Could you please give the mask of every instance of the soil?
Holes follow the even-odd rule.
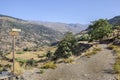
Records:
[[[98,47],[100,47],[102,50],[96,54],[91,56],[90,58],[85,57],[81,57],[77,59],[74,63],[68,64],[62,63],[57,65],[59,66],[55,69],[49,69],[45,70],[43,74],[41,74],[39,73],[40,69],[35,69],[30,71],[26,71],[23,75],[23,76],[25,79],[26,80],[116,80],[115,77],[115,75],[113,69],[113,65],[115,60],[115,56],[113,55],[113,51],[106,48],[108,46],[105,44],[99,44]]]

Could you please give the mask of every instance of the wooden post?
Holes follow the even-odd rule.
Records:
[[[12,46],[13,52],[12,56],[13,54],[13,75],[12,80],[15,80],[15,36],[18,36],[20,34],[17,32],[21,32],[21,29],[17,29],[13,28],[11,32],[8,33],[13,37],[12,43],[13,45]]]
[[[14,75],[15,70],[15,36],[13,36],[13,77],[15,74]]]

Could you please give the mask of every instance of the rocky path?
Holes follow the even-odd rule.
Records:
[[[114,57],[111,50],[106,49],[107,45],[103,44],[101,44],[98,46],[102,48],[102,51],[98,52],[97,54],[92,56],[89,58],[83,57],[76,60],[74,64],[63,64],[65,63],[59,64],[58,68],[54,69],[56,70],[49,69],[44,72],[46,73],[40,74],[33,72],[33,73],[29,78],[28,80],[116,80],[115,78],[115,74],[114,76],[113,71]]]

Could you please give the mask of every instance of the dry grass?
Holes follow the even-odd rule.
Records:
[[[23,54],[15,54],[15,58],[22,58],[26,59],[37,58],[37,55],[33,52],[26,52]],[[12,53],[6,56],[9,58],[12,59]]]
[[[20,66],[18,62],[15,62],[15,74],[19,75],[23,73],[24,69]],[[10,64],[11,66],[10,71],[14,71],[13,70],[12,66],[13,67],[12,63],[11,63],[7,61],[2,61],[0,64],[4,66]]]
[[[110,49],[114,51],[114,53],[116,56],[115,62],[113,67],[115,72],[117,75],[116,79],[117,78],[116,80],[120,80],[120,46],[116,46],[111,44],[109,46],[108,44],[108,49]]]
[[[116,80],[120,80],[120,74],[117,74],[116,79]]]
[[[45,47],[41,48],[41,51],[35,52],[24,52],[24,54],[15,54],[15,58],[18,58],[27,59],[25,60],[33,58],[35,60],[39,60],[40,58],[39,59],[38,55],[42,55],[41,56],[46,54],[47,52],[47,51],[51,50],[49,51],[54,52],[56,49],[56,47],[52,47],[44,46]],[[12,59],[12,53],[6,56],[9,58]]]
[[[4,65],[11,64],[13,64],[5,60],[2,60],[0,63],[0,64]]]
[[[15,54],[15,58],[18,59],[28,60],[32,58],[37,61],[38,60],[42,59],[37,56],[39,55],[43,56],[44,55],[50,50],[52,52],[53,52],[58,48],[54,47],[51,47],[45,46],[41,48],[41,51],[35,52],[24,52],[24,54]],[[25,67],[20,65],[19,62],[16,61],[15,64],[15,73],[17,74],[21,74],[26,68]],[[10,64],[12,65],[12,62],[9,62],[5,60],[2,60],[0,63],[1,64],[3,65]],[[9,54],[6,56],[7,58],[12,59],[12,54],[13,53]],[[31,67],[31,69],[32,69],[32,68]],[[12,69],[11,70],[12,72]]]
[[[19,75],[23,73],[24,69],[20,66],[18,62],[15,62],[15,74]]]
[[[101,51],[101,48],[99,48],[93,47],[92,50],[88,50],[85,54],[84,56],[88,56],[86,57],[91,58],[89,57],[95,54],[99,51]]]
[[[70,57],[71,58],[62,59],[62,62],[66,63],[70,63],[74,62],[74,58]]]
[[[44,69],[49,69],[49,68],[53,69],[57,68],[57,65],[53,62],[48,62],[44,64],[44,66],[43,64],[41,68]]]
[[[109,49],[113,50],[116,55],[116,57],[120,57],[120,46],[116,46],[111,44],[109,46],[108,44],[108,49]]]

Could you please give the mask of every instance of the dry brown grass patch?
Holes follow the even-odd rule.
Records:
[[[88,56],[86,57],[91,58],[89,57],[95,54],[99,51],[101,51],[101,48],[97,48],[93,47],[92,50],[88,50],[85,54],[84,56]]]

